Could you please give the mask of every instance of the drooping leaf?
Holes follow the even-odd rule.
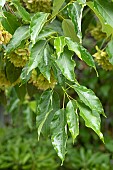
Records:
[[[83,46],[78,43],[72,41],[71,39],[67,38],[66,39],[66,43],[68,46],[69,50],[74,51],[80,59],[86,62],[87,64],[95,69],[97,69],[95,67],[95,63],[92,56],[91,55]]]
[[[30,108],[31,107],[26,107],[26,108],[23,112],[23,113],[25,116],[25,123],[32,131],[33,127],[33,113]]]
[[[54,47],[56,50],[56,52],[59,59],[60,55],[63,51],[64,49],[65,44],[66,46],[65,37],[62,36],[60,37],[55,38],[54,43]]]
[[[73,53],[66,48],[65,48],[63,53],[61,55],[56,61],[56,62],[62,73],[65,77],[71,81],[75,81],[75,77],[74,68],[76,64],[75,63],[73,59],[72,61],[72,57]]]
[[[38,139],[39,139],[41,131],[45,122],[47,119],[47,118],[53,109],[52,106],[52,91],[46,91],[42,93],[38,106],[37,111],[36,122],[38,130]]]
[[[112,49],[113,45],[113,39],[111,39],[111,40],[108,44],[106,50],[106,51],[109,56],[109,58],[108,58],[110,63],[113,65],[113,47]]]
[[[15,16],[12,14],[8,12],[4,12],[3,15],[1,22],[3,26],[9,33],[13,35],[16,30],[21,24],[17,19],[16,16]]]
[[[27,26],[22,26],[18,28],[15,32],[11,40],[7,46],[6,49],[6,53],[8,53],[12,51],[20,45],[22,41],[26,39],[30,36],[29,27]]]
[[[65,115],[64,111],[65,113],[64,109],[60,109],[62,110],[57,110],[59,111],[55,112],[53,120],[51,123],[51,138],[53,146],[61,160],[62,160],[62,164],[65,158],[66,150],[67,135],[66,130],[66,120]]]
[[[41,12],[37,12],[32,18],[31,21],[30,26],[31,40],[33,44],[33,46],[36,42],[38,36],[44,25],[47,20],[47,18],[49,15],[49,14]]]
[[[101,103],[99,99],[91,89],[87,89],[85,86],[81,86],[81,85],[76,84],[71,87],[77,92],[77,93],[80,99],[81,101],[82,99],[82,102],[90,108],[90,109],[95,111],[99,113],[99,114],[103,114],[105,116],[103,108]]]
[[[71,133],[73,139],[73,143],[75,139],[79,134],[79,119],[77,111],[77,107],[75,102],[70,100],[67,104],[66,109],[66,113],[67,121],[70,133]]]
[[[21,68],[14,67],[14,65],[10,62],[7,61],[6,64],[6,75],[8,80],[13,84],[19,77],[21,73]]]
[[[46,45],[43,51],[43,55],[41,59],[40,57],[40,64],[39,62],[38,67],[40,71],[49,82],[50,82],[51,70],[50,72],[51,68],[51,59],[50,61],[51,54],[51,50],[48,43],[47,45],[46,43]]]
[[[17,95],[20,100],[23,101],[24,101],[26,93],[26,84],[19,86],[17,85],[14,87]]]
[[[75,2],[71,4],[68,6],[68,12],[69,16],[71,19],[74,25],[75,31],[77,35],[80,40],[80,43],[82,43],[82,37],[81,26],[82,14],[83,10],[83,6],[77,2]]]
[[[52,12],[52,16],[55,16],[58,12],[62,6],[65,1],[66,0],[53,0],[53,5]]]
[[[30,22],[31,18],[30,20],[30,14],[26,11],[24,7],[21,6],[20,2],[16,0],[12,0],[12,2],[17,10],[19,14],[22,18],[24,21]]]
[[[73,22],[69,19],[64,19],[62,23],[62,26],[63,32],[65,36],[70,38],[75,42],[79,42],[79,38],[78,38],[76,33],[75,30]]]
[[[108,37],[109,36],[112,34],[113,36],[113,30],[112,26],[111,26],[107,23],[106,23],[104,18],[103,17],[94,6],[94,2],[89,1],[88,3],[87,1],[87,4],[93,11],[96,15],[100,21],[102,26],[102,31],[106,33]]]
[[[95,110],[90,110],[84,103],[80,102],[78,102],[78,106],[80,110],[80,116],[84,119],[85,123],[86,126],[93,129],[97,134],[104,143],[104,141],[103,134],[101,133],[100,128],[101,119],[100,118],[100,114]]]
[[[60,21],[56,20],[53,20],[50,24],[45,27],[53,30],[59,34],[59,35],[63,35],[62,25]]]
[[[58,93],[54,92],[53,91],[52,100],[52,106],[53,110],[51,112],[48,116],[44,124],[42,129],[42,133],[46,136],[50,135],[50,125],[51,123],[55,112],[60,109],[60,101]]]
[[[31,50],[31,53],[28,65],[28,69],[27,74],[29,74],[31,70],[32,70],[37,67],[38,67],[39,62],[40,63],[42,56],[43,58],[43,53],[46,43],[46,41],[42,40],[39,41],[35,44]]]

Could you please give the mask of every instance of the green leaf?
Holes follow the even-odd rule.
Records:
[[[66,120],[65,115],[64,111],[65,113],[64,109],[60,109],[62,110],[57,110],[59,111],[55,112],[53,120],[51,123],[51,140],[55,150],[62,161],[62,164],[65,158],[66,150],[67,135],[66,130]]]
[[[3,15],[1,22],[3,26],[9,33],[13,35],[16,30],[21,24],[17,19],[16,16],[15,16],[12,14],[8,12],[4,12]]]
[[[8,80],[12,83],[14,83],[19,77],[21,73],[21,68],[14,67],[14,65],[10,62],[7,61],[6,64],[6,73]]]
[[[104,142],[103,134],[100,132],[100,125],[101,121],[99,113],[95,110],[93,110],[91,111],[86,105],[81,102],[78,102],[78,106],[80,110],[80,116],[84,119],[85,123],[86,126],[94,130],[103,142]]]
[[[26,84],[19,86],[17,85],[14,87],[17,95],[20,100],[23,101],[24,101],[26,93]]]
[[[111,26],[112,28],[113,26],[113,2],[109,2],[108,0],[105,1],[101,0],[95,0],[94,2],[94,6],[98,11],[99,13],[103,18],[105,22],[104,24],[107,24]]]
[[[82,39],[81,24],[82,16],[83,6],[77,2],[75,2],[71,4],[68,6],[68,12],[69,16],[71,19],[74,25],[75,31],[77,35],[80,40],[80,43],[82,43]]]
[[[62,23],[62,26],[63,32],[65,36],[70,38],[75,42],[79,42],[79,40],[75,31],[74,25],[72,21],[69,19],[64,19]]]
[[[106,51],[109,56],[108,61],[109,59],[109,61],[113,66],[113,39],[111,39],[111,40],[108,44],[106,50]]]
[[[25,111],[24,109],[23,112],[25,116],[25,120],[26,122],[25,123],[32,131],[33,127],[33,113],[30,108],[31,107],[26,107]]]
[[[36,13],[33,17],[32,17],[30,25],[31,40],[33,42],[33,46],[35,44],[37,39],[38,39],[38,36],[43,27],[47,20],[47,18],[49,15],[49,14],[41,12]]]
[[[93,11],[96,15],[100,21],[102,26],[102,31],[106,33],[108,37],[109,36],[112,34],[113,36],[113,30],[112,26],[111,26],[107,23],[106,23],[104,18],[103,17],[94,6],[94,2],[87,2],[87,4]]]
[[[56,51],[58,58],[59,58],[64,49],[65,44],[66,46],[65,37],[61,36],[63,37],[59,37],[55,38],[54,43],[54,47],[56,50]]]
[[[79,58],[87,63],[87,64],[95,69],[97,69],[95,67],[95,63],[92,56],[91,55],[83,46],[78,43],[72,41],[71,39],[67,38],[66,39],[66,43],[69,49],[70,50],[75,52]]]
[[[54,16],[58,14],[58,12],[62,6],[65,1],[66,0],[53,0],[53,7],[52,16]]]
[[[63,53],[61,55],[56,61],[56,62],[62,73],[67,79],[71,81],[75,81],[75,77],[74,68],[76,64],[75,63],[72,59],[73,53],[66,48],[65,48]]]
[[[50,69],[51,71],[51,59],[50,61],[51,54],[51,50],[48,43],[47,45],[46,43],[46,45],[43,51],[43,55],[41,59],[40,57],[40,64],[39,62],[38,67],[40,71],[49,82],[50,82],[50,78],[51,74]]]
[[[77,111],[77,107],[75,102],[70,100],[67,104],[66,109],[66,113],[67,121],[70,133],[71,133],[73,140],[73,144],[75,139],[79,134],[79,119]]]
[[[51,123],[55,112],[60,109],[60,101],[58,93],[54,92],[52,96],[52,106],[53,110],[52,111],[48,116],[43,126],[43,127],[42,131],[43,135],[47,136],[50,135],[50,125]]]
[[[1,0],[0,3],[0,7],[3,7],[5,4],[6,0]]]
[[[20,77],[21,83],[23,84],[28,83],[26,82],[30,79],[31,75],[30,73],[28,74],[27,75],[28,70],[28,66],[26,65],[22,70]]]
[[[37,65],[41,62],[41,58],[43,57],[44,50],[46,43],[46,41],[42,40],[39,41],[35,44],[31,50],[31,53],[28,65],[28,69],[27,74],[29,74],[31,70],[32,70],[37,67],[39,66]]]
[[[30,14],[26,11],[24,7],[21,6],[20,2],[16,0],[12,0],[12,2],[17,10],[19,14],[22,18],[24,21],[30,22],[31,18],[30,20]]]
[[[11,40],[7,46],[6,49],[6,53],[8,53],[12,51],[18,47],[21,43],[22,41],[28,38],[30,34],[29,31],[29,27],[27,26],[22,26],[18,28],[15,32]]]
[[[56,33],[56,31],[55,31],[50,28],[44,28],[39,34],[36,39],[36,42],[40,40],[48,37]]]
[[[86,105],[92,110],[98,112],[99,114],[103,114],[105,116],[103,108],[101,103],[99,99],[91,89],[87,89],[85,86],[81,86],[81,85],[76,84],[71,87],[77,92],[77,93],[81,101]]]
[[[38,139],[39,139],[41,131],[45,122],[47,119],[47,118],[53,109],[52,106],[52,91],[46,91],[42,93],[38,106],[37,111],[38,111],[37,113],[36,122],[38,130]]]

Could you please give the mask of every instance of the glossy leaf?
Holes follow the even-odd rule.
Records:
[[[67,104],[66,109],[66,113],[67,121],[70,133],[71,133],[73,139],[73,143],[75,139],[79,134],[79,119],[77,111],[77,107],[75,102],[70,100]]]
[[[66,150],[67,135],[66,130],[66,122],[65,113],[63,112],[66,112],[62,109],[60,110],[59,110],[56,112],[55,112],[53,120],[51,123],[51,139],[53,146],[61,160],[62,160],[62,164],[65,158]]]
[[[103,114],[105,116],[103,108],[101,103],[99,99],[91,89],[87,89],[85,86],[81,86],[81,85],[76,84],[72,86],[73,88],[77,93],[81,101],[90,108],[90,109],[95,111],[99,113],[99,114]]]
[[[28,65],[28,69],[27,74],[29,74],[31,70],[32,70],[37,67],[38,67],[39,62],[40,63],[42,56],[43,58],[43,53],[46,43],[46,41],[42,40],[39,41],[35,44],[31,50],[31,53]]]
[[[56,33],[57,32],[50,28],[44,28],[39,34],[36,39],[36,41],[38,41],[45,38],[49,37]]]
[[[87,5],[91,8],[98,18],[101,23],[102,27],[102,31],[106,33],[108,37],[109,36],[112,34],[113,36],[113,30],[112,26],[111,26],[107,23],[105,21],[103,17],[102,16],[94,6],[94,2],[89,1],[88,3],[87,1]]]
[[[62,6],[65,1],[66,0],[53,0],[53,7],[52,16],[55,16],[58,12]]]
[[[21,6],[20,2],[16,0],[12,0],[12,2],[17,10],[19,14],[22,18],[24,21],[30,22],[31,18],[30,20],[30,14],[26,11],[24,7]]]
[[[78,106],[80,110],[80,116],[84,119],[85,123],[86,126],[93,129],[97,134],[104,143],[104,140],[102,132],[101,134],[100,128],[100,124],[101,122],[99,113],[95,110],[92,110],[92,111],[84,104],[80,102],[78,102]]]
[[[50,81],[51,71],[50,73],[51,67],[51,59],[50,61],[51,54],[51,50],[48,43],[47,45],[46,43],[46,45],[43,51],[43,55],[41,59],[40,60],[40,64],[39,62],[38,67],[40,71],[48,81]]]
[[[64,35],[67,37],[71,38],[73,41],[78,42],[79,42],[79,40],[75,31],[74,25],[72,21],[69,19],[64,19],[62,23],[62,27]]]
[[[63,37],[59,37],[55,38],[54,43],[54,47],[56,50],[56,51],[58,58],[59,58],[64,49],[65,44],[66,46],[65,37],[61,36]]]
[[[63,53],[61,55],[56,61],[56,62],[62,73],[67,79],[71,81],[75,81],[75,75],[74,71],[75,63],[72,59],[72,57],[73,53],[66,48],[65,48]]]
[[[72,41],[71,39],[67,38],[66,39],[66,43],[68,46],[69,50],[74,51],[80,59],[84,61],[90,66],[96,69],[95,67],[95,63],[92,56],[91,55],[83,46],[77,43]]]
[[[68,11],[69,17],[70,17],[74,25],[75,31],[77,35],[80,40],[80,42],[82,42],[82,38],[81,25],[82,16],[83,6],[77,2],[72,3],[70,6],[69,4]]]
[[[39,139],[41,131],[45,122],[47,119],[47,118],[53,109],[52,106],[52,91],[46,91],[42,93],[40,100],[38,105],[37,112],[36,122],[38,130],[38,139]]]
[[[6,53],[8,53],[12,51],[20,45],[22,41],[28,38],[30,34],[29,31],[29,27],[27,26],[22,26],[18,28],[15,32],[11,40],[7,46],[6,49]]]
[[[49,15],[49,14],[41,12],[36,13],[33,17],[32,17],[30,25],[31,40],[33,42],[33,46],[35,44],[38,36],[43,27],[47,20],[47,18]]]

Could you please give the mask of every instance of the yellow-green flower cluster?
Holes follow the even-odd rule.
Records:
[[[55,87],[56,83],[55,77],[54,76],[52,72],[51,73],[50,83],[43,75],[44,74],[39,73],[41,74],[37,75],[37,71],[34,69],[32,72],[30,83],[34,83],[32,84],[38,88],[38,89],[42,90],[46,90],[50,88],[53,89]]]
[[[95,58],[95,60],[98,64],[99,65],[104,69],[107,70],[113,70],[113,66],[109,61],[109,57],[107,53],[105,51],[101,50],[97,47],[96,48],[97,52],[93,55]]]
[[[30,53],[28,47],[29,46],[25,46],[22,50],[22,48],[19,48],[15,50],[6,56],[10,61],[10,62],[14,64],[15,67],[24,67],[26,64],[29,58]]]
[[[31,12],[48,12],[46,13],[51,12],[52,1],[50,0],[23,0],[23,2],[24,2],[27,9]]]
[[[3,26],[0,24],[0,45],[4,44],[3,45],[9,44],[8,43],[12,37],[12,36],[8,31],[4,30]]]

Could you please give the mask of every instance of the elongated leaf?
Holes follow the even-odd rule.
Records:
[[[42,56],[43,58],[43,53],[46,43],[46,41],[42,40],[40,40],[40,42],[39,40],[31,50],[31,53],[28,65],[28,69],[27,74],[29,74],[31,70],[32,70],[37,67],[38,67],[39,62],[40,63]]]
[[[82,39],[81,24],[82,16],[83,6],[77,2],[72,3],[70,6],[69,4],[68,11],[69,17],[70,17],[74,25],[75,29],[75,31],[77,35],[80,40],[81,44],[82,43]]]
[[[70,100],[67,104],[66,111],[67,122],[68,124],[69,130],[72,136],[73,140],[73,143],[75,139],[79,134],[79,119],[77,111],[77,107],[75,103],[73,103],[75,102]]]
[[[62,73],[65,77],[71,81],[75,81],[75,75],[74,71],[75,63],[72,59],[72,57],[73,53],[66,48],[65,48],[63,53],[62,54],[56,61],[56,62]]]
[[[38,110],[36,111],[38,111],[36,119],[36,122],[38,130],[38,139],[39,139],[41,131],[45,122],[47,119],[47,118],[52,110],[53,110],[52,107],[52,91],[45,91],[41,96],[38,106]]]
[[[13,35],[17,28],[20,27],[21,23],[17,20],[16,16],[15,16],[12,14],[8,12],[4,12],[3,15],[1,22],[3,26],[9,33]]]
[[[0,7],[3,7],[5,4],[6,0],[1,0],[0,3]]]
[[[16,8],[18,12],[24,21],[30,22],[31,18],[30,20],[30,14],[25,10],[26,9],[22,7],[19,1],[15,0],[12,0],[12,2]]]
[[[102,26],[102,31],[106,33],[108,37],[109,36],[112,34],[113,36],[113,30],[112,26],[111,26],[107,23],[106,23],[104,18],[103,17],[94,6],[94,2],[89,1],[88,3],[87,1],[87,4],[93,11],[96,15],[100,21]]]
[[[48,116],[43,126],[42,131],[43,135],[47,136],[50,135],[50,125],[51,123],[55,112],[60,109],[60,101],[59,96],[55,91],[52,96],[52,106],[53,110],[52,111]]]
[[[39,40],[46,38],[56,33],[57,32],[49,28],[44,28],[39,34],[36,39],[36,42]]]
[[[113,39],[111,39],[111,40],[108,44],[106,49],[107,53],[109,55],[109,59],[108,57],[110,63],[113,65],[113,47],[112,49],[113,45]]]
[[[38,36],[44,25],[47,20],[47,18],[49,15],[49,14],[41,12],[37,12],[39,13],[36,13],[33,17],[31,21],[30,28],[31,35],[31,39],[33,43],[34,44],[35,44]]]
[[[30,108],[31,107],[26,107],[26,108],[23,112],[25,116],[25,123],[32,131],[33,127],[33,113]]]
[[[26,84],[19,86],[17,85],[14,87],[17,95],[20,100],[23,101],[25,100],[26,90]]]
[[[40,71],[49,82],[50,82],[51,70],[50,72],[51,68],[51,59],[50,61],[51,54],[51,50],[48,43],[47,45],[46,43],[46,45],[43,51],[43,55],[41,59],[40,60],[40,64],[39,62],[38,67]]]
[[[53,120],[51,124],[51,135],[52,133],[51,137],[52,143],[58,155],[62,161],[62,164],[65,158],[66,150],[67,135],[66,132],[66,125],[65,114],[63,109],[60,109],[62,110],[57,110],[59,111],[55,112]]]
[[[113,2],[109,2],[108,0],[105,1],[101,0],[95,0],[94,2],[94,6],[98,11],[103,18],[105,22],[105,24],[107,24],[111,26],[112,28],[113,26]]]
[[[66,39],[66,43],[68,46],[69,50],[71,50],[75,52],[80,59],[85,61],[87,64],[95,69],[97,69],[95,67],[95,63],[92,56],[91,55],[84,47],[77,43],[72,41],[71,39],[67,38]]]
[[[23,84],[27,83],[31,76],[30,72],[29,74],[27,74],[28,70],[28,66],[26,65],[22,70],[20,77],[21,83]]]
[[[99,113],[99,114],[103,114],[105,116],[103,108],[101,103],[99,99],[94,93],[91,89],[87,89],[85,86],[81,86],[81,85],[76,84],[72,86],[77,93],[80,99],[81,101],[82,99],[82,102],[90,108],[90,109],[95,111]]]
[[[64,19],[62,23],[62,26],[63,32],[65,36],[70,38],[75,42],[79,42],[79,38],[78,38],[76,33],[75,30],[73,22],[69,19]]]
[[[52,16],[55,16],[58,12],[62,6],[65,1],[66,0],[53,0],[53,9]]]
[[[18,28],[15,32],[10,42],[7,46],[6,49],[6,53],[8,53],[12,51],[20,45],[22,41],[26,39],[30,36],[29,27],[27,26],[22,26]]]
[[[63,52],[64,48],[65,44],[66,46],[65,37],[61,36],[63,37],[59,37],[55,38],[54,43],[54,47],[56,50],[56,52],[59,59],[61,53]]]
[[[100,124],[101,122],[99,113],[95,110],[92,110],[92,111],[84,104],[80,102],[78,102],[78,106],[80,110],[80,116],[84,119],[85,123],[86,126],[93,129],[97,134],[104,143],[104,141],[103,135],[100,131]]]

